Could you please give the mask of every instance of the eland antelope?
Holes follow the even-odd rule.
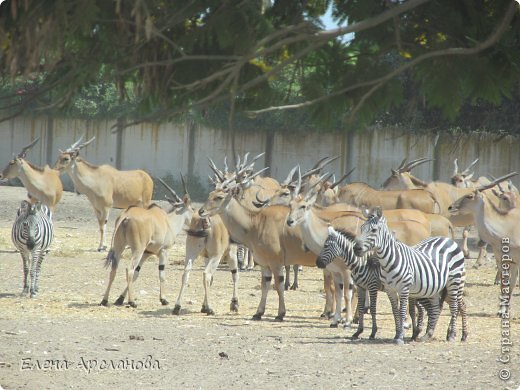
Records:
[[[65,151],[61,151],[53,167],[62,173],[67,172],[72,180],[76,191],[86,195],[95,211],[99,226],[100,236],[98,251],[106,251],[105,238],[105,232],[109,214],[111,207],[125,209],[131,206],[138,206],[146,208],[150,205],[153,192],[153,180],[145,171],[141,170],[120,171],[107,164],[98,166],[91,164],[79,157],[80,150],[94,141],[95,137],[86,142],[81,143],[83,136]]]
[[[116,305],[122,305],[126,294],[128,294],[128,306],[136,307],[133,292],[133,285],[145,260],[155,254],[159,259],[160,297],[160,303],[167,306],[168,303],[164,297],[165,267],[167,256],[167,251],[174,245],[176,237],[189,222],[194,212],[185,182],[183,177],[185,195],[181,198],[164,181],[160,180],[172,194],[174,198],[167,198],[172,208],[167,212],[154,203],[145,208],[137,206],[130,206],[116,220],[111,248],[106,259],[105,266],[111,268],[106,290],[100,305],[107,306],[111,286],[114,280],[123,251],[129,246],[131,253],[131,258],[126,270],[127,287],[115,302]]]
[[[41,139],[38,137],[28,145],[24,146],[17,156],[12,159],[4,169],[0,175],[0,179],[10,179],[18,177],[22,182],[28,192],[28,196],[32,203],[39,202],[49,207],[51,211],[54,211],[57,203],[61,200],[63,190],[63,186],[57,170],[51,168],[47,165],[41,168],[30,163],[25,159],[27,152]]]

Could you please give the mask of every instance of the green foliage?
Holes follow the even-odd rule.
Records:
[[[302,131],[319,128],[329,130],[361,128],[382,121],[408,122],[410,115],[427,125],[445,123],[455,124],[470,107],[497,107],[514,101],[520,80],[520,18],[512,0],[478,0],[472,1],[432,0],[376,23],[375,18],[416,1],[317,0],[273,1],[247,0],[239,2],[216,0],[181,1],[143,0],[46,0],[28,0],[5,2],[0,15],[0,75],[3,89],[0,104],[4,117],[25,112],[42,112],[91,118],[124,117],[130,120],[170,120],[181,114],[191,113],[226,128],[231,101],[235,110],[237,128]],[[354,25],[363,22],[368,28],[358,30],[346,40],[321,34],[323,16],[330,6],[336,20]],[[459,54],[486,42],[503,22],[505,26],[490,46],[471,54]],[[246,113],[269,107],[286,106],[302,108],[254,116]],[[438,55],[422,62],[417,60],[433,53]],[[27,83],[32,85],[20,92],[19,86]],[[418,61],[414,66],[404,70],[413,61]]]

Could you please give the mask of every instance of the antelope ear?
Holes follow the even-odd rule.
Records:
[[[391,169],[391,172],[393,176],[398,176],[398,171],[394,169]]]

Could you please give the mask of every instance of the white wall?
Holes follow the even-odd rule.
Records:
[[[374,186],[379,186],[390,173],[390,168],[398,166],[404,157],[411,159],[421,157],[435,158],[434,162],[417,167],[414,171],[415,175],[427,181],[435,179],[448,180],[453,170],[453,159],[458,157],[461,169],[479,156],[480,160],[476,168],[477,175],[492,175],[497,176],[513,171],[520,171],[520,139],[509,137],[496,141],[495,136],[482,134],[460,137],[444,134],[436,140],[436,136],[407,133],[394,129],[373,129],[358,133],[297,135],[286,133],[275,133],[272,153],[271,176],[282,180],[294,165],[299,163],[303,170],[311,168],[322,156],[342,155],[340,159],[328,167],[339,176],[352,167],[356,167],[350,181],[365,181]],[[200,177],[203,184],[211,172],[208,166],[208,157],[212,158],[219,167],[223,165],[224,156],[228,155],[228,164],[232,164],[231,139],[227,132],[196,125],[167,123],[161,124],[148,123],[129,127],[123,131],[120,148],[122,169],[143,168],[154,176],[163,177],[170,174],[177,179],[180,171],[187,173],[191,164],[193,175]],[[116,165],[118,149],[117,135],[111,130],[116,121],[91,121],[72,119],[20,118],[0,123],[0,168],[4,167],[14,154],[36,137],[41,135],[41,140],[26,157],[37,165],[54,164],[60,149],[65,149],[85,133],[85,140],[96,135],[96,140],[81,152],[81,157],[94,164],[109,164]],[[266,151],[267,133],[259,132],[253,134],[237,131],[235,138],[236,152],[242,154],[249,151],[252,156]],[[62,177],[66,187],[70,189],[70,179]],[[265,165],[262,157],[257,163],[257,169]],[[190,127],[193,132],[190,138]]]

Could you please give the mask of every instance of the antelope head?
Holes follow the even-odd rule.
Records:
[[[485,195],[484,195],[483,191],[490,189],[502,182],[509,179],[519,173],[513,172],[498,178],[487,184],[477,187],[471,192],[455,201],[454,203],[449,206],[448,211],[453,214],[475,214],[483,204]]]
[[[15,156],[9,162],[0,175],[0,179],[9,179],[17,177],[19,175],[21,167],[26,164],[25,159],[26,155],[39,140],[40,136],[33,141],[29,144],[23,147],[21,151]]]
[[[235,182],[236,177],[234,173],[230,178],[225,180],[214,190],[210,192],[206,201],[198,211],[200,217],[207,217],[212,216],[217,214],[227,206],[233,197],[236,192],[240,190],[239,185]]]
[[[321,176],[317,182],[311,187],[306,190],[306,191],[294,196],[292,200],[289,203],[290,211],[287,217],[286,222],[288,226],[294,226],[302,222],[305,218],[306,214],[315,203],[318,195],[319,189],[322,183],[326,181],[330,178],[331,174],[326,174]]]
[[[499,190],[498,192],[495,188],[491,188],[493,193],[499,200],[499,208],[506,210],[510,210],[517,207],[517,200],[518,196],[513,189],[513,185],[511,180],[508,180],[508,186],[507,190],[504,190],[500,183],[496,184]]]
[[[470,172],[470,171],[479,160],[479,157],[472,162],[468,167],[461,172],[458,171],[458,161],[456,158],[454,161],[454,171],[452,176],[450,179],[451,184],[459,188],[467,188],[472,187],[470,183],[471,178],[472,178],[474,173]]]
[[[191,203],[191,198],[188,192],[185,177],[181,174],[181,179],[184,191],[184,195],[182,198],[176,193],[174,189],[169,186],[165,181],[160,178],[158,179],[163,185],[169,191],[173,197],[169,197],[168,195],[165,195],[165,199],[169,202],[172,207],[168,212],[169,215],[174,215],[181,216],[183,225],[187,225],[191,219],[194,213],[194,210]]]
[[[391,175],[383,182],[382,188],[388,190],[409,189],[426,186],[426,184],[411,174],[411,169],[421,164],[432,161],[432,159],[426,158],[421,158],[408,162],[406,157],[396,169],[391,169]]]
[[[64,151],[60,150],[60,153],[53,167],[53,169],[63,172],[69,169],[72,165],[76,158],[79,154],[80,150],[85,147],[91,143],[95,140],[95,136],[86,142],[82,142],[84,135],[83,135],[68,148]]]

